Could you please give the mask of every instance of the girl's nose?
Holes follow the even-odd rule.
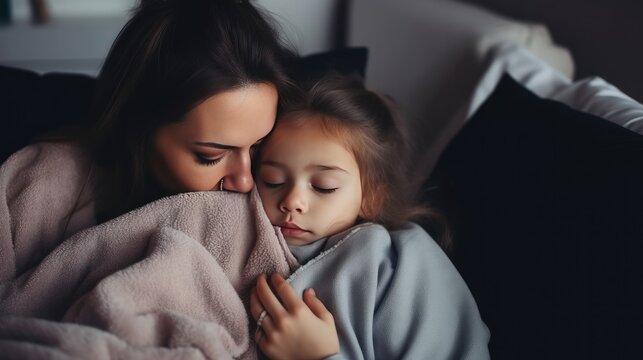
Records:
[[[302,192],[294,185],[283,198],[280,204],[280,210],[283,212],[296,212],[300,214],[306,213],[308,209],[308,204],[307,200]]]

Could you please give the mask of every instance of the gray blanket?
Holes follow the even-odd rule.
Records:
[[[288,280],[300,292],[311,286],[334,316],[340,340],[340,353],[332,359],[489,359],[488,345],[489,332],[481,318],[476,304],[468,288],[455,268],[441,249],[421,227],[410,223],[406,229],[389,232],[382,226],[373,224],[362,224],[327,240],[321,253],[294,272]]]

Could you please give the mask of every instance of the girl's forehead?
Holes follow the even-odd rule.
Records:
[[[327,123],[323,121],[318,117],[312,117],[301,121],[293,121],[287,120],[282,122],[278,122],[275,128],[267,140],[271,145],[280,146],[296,143],[304,147],[308,142],[313,142],[317,143],[321,142],[344,143],[342,137],[334,128],[329,127]]]
[[[351,156],[355,156],[355,151],[359,151],[360,136],[357,136],[358,129],[351,130],[346,124],[342,124],[341,120],[326,116],[315,114],[297,114],[297,117],[287,117],[277,123],[277,125],[265,143],[264,149],[270,152],[288,149],[294,151],[312,146],[314,144],[319,151],[323,151],[323,147],[340,147],[351,154]]]
[[[323,135],[333,138],[342,138],[344,142],[351,131],[351,129],[346,121],[331,116],[307,112],[301,112],[283,116],[277,123],[275,131],[281,128],[286,129],[291,133],[316,131]]]

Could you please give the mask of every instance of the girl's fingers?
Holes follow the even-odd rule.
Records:
[[[258,319],[261,313],[264,309],[264,308],[262,304],[257,295],[256,288],[251,289],[250,300],[250,310],[252,317],[256,320]]]
[[[267,275],[263,274],[258,277],[256,286],[255,288],[257,297],[261,304],[263,308],[267,311],[270,316],[274,318],[278,317],[283,316],[286,311],[271,289],[267,282],[266,276]]]
[[[266,314],[261,321],[260,326],[257,327],[263,331],[265,335],[268,335],[275,331],[273,319],[269,316],[271,315]]]
[[[268,314],[261,321],[261,326],[258,326],[255,332],[255,341],[261,350],[265,352],[267,343],[270,343],[271,335],[274,331],[274,325],[272,320]]]
[[[301,306],[304,305],[302,301],[293,288],[281,275],[276,273],[271,276],[271,280],[274,288],[282,302],[287,311],[292,311]]]
[[[331,313],[327,309],[320,299],[316,297],[316,295],[313,289],[309,287],[304,293],[303,299],[306,304],[317,317],[325,321],[329,321],[330,320],[334,321]]]

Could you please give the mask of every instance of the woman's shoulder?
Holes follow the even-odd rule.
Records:
[[[26,147],[11,155],[0,169],[0,228],[4,234],[9,234],[9,239],[14,249],[20,249],[18,257],[25,259],[45,253],[50,250],[68,236],[95,223],[92,188],[87,185],[91,177],[91,163],[88,156],[79,146],[68,143],[38,143]],[[13,226],[4,228],[8,223]]]
[[[18,151],[9,157],[2,165],[0,169],[0,190],[7,195],[6,201],[18,201],[18,198],[31,199],[40,199],[40,201],[71,201],[76,198],[80,192],[92,177],[92,166],[88,152],[78,145],[72,143],[56,142],[44,142],[30,145]]]
[[[67,159],[80,157],[84,157],[87,153],[82,146],[73,142],[37,142],[29,145],[19,150],[10,156],[7,160],[8,161],[14,158],[29,158],[34,159],[46,157],[52,159]]]
[[[36,172],[51,171],[59,175],[64,175],[75,169],[80,170],[86,170],[90,160],[88,152],[79,145],[69,142],[43,142],[30,145],[25,147],[13,154],[2,164],[3,174],[14,173],[20,173],[24,175]]]

